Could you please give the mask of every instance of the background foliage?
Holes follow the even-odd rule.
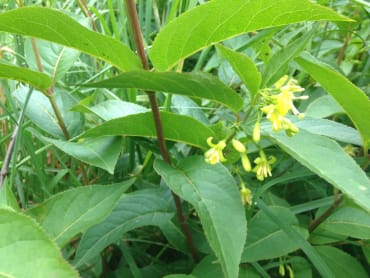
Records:
[[[370,116],[370,47],[370,3],[360,0],[321,1],[295,0],[136,0],[136,7],[142,35],[129,24],[133,14],[127,1],[110,0],[106,1],[26,1],[0,1],[0,164],[0,274],[8,277],[67,277],[366,277],[370,275],[370,182],[369,178]],[[305,115],[304,120],[288,113],[274,122],[283,124],[279,132],[272,127],[274,116],[265,112],[282,88],[279,82],[285,74],[292,84],[292,105]],[[141,35],[145,51],[139,51]]]

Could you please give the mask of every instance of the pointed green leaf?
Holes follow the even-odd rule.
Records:
[[[301,37],[297,39],[289,44],[281,48],[278,52],[274,54],[268,62],[263,73],[263,78],[262,87],[269,87],[273,85],[277,81],[286,73],[286,69],[291,61],[301,53],[304,49],[311,39],[314,31],[310,31]]]
[[[217,45],[217,48],[221,55],[226,58],[231,65],[233,69],[238,75],[243,82],[249,90],[251,92],[252,96],[256,94],[260,88],[261,82],[261,75],[256,66],[254,62],[247,56],[241,53],[232,50],[221,45]]]
[[[112,210],[118,200],[122,195],[135,180],[130,180],[119,184],[109,185],[96,185],[81,187],[65,191],[57,194],[40,204],[27,210],[26,213],[36,219],[50,236],[57,242],[59,246],[63,246],[74,236],[79,233],[86,231],[87,229],[103,220]]]
[[[64,260],[60,252],[54,243],[45,233],[39,225],[32,219],[20,213],[4,209],[0,209],[0,274],[3,277],[52,277],[68,278],[79,277],[78,273]]]
[[[370,239],[370,214],[358,208],[345,207],[337,210],[327,218],[324,222],[320,224],[319,228],[322,230],[336,233],[336,234],[348,236],[353,238],[364,239]]]
[[[0,208],[10,208],[16,211],[20,211],[20,209],[15,196],[9,185],[7,181],[7,179],[6,177],[0,189]]]
[[[110,215],[104,221],[88,230],[82,237],[75,257],[74,264],[76,267],[80,267],[86,262],[95,257],[108,245],[118,240],[127,232],[136,228],[146,226],[160,226],[170,220],[174,214],[174,210],[170,202],[163,198],[162,193],[158,190],[142,190],[132,193],[124,195],[118,202]]]
[[[31,70],[24,68],[0,63],[0,77],[3,78],[15,80],[19,81],[24,82],[37,89],[44,91],[50,87],[52,82],[51,78],[46,75],[42,73]]]
[[[117,40],[90,30],[84,27],[70,17],[63,13],[53,9],[37,7],[24,7],[0,13],[0,31],[39,38],[79,50],[110,63],[123,71],[142,68],[140,62],[136,56],[128,47]]]
[[[170,72],[133,71],[135,72],[127,72],[115,77],[97,83],[87,84],[86,86],[94,87],[113,88],[136,88],[151,91],[159,91],[188,96],[191,97],[208,99],[225,105],[237,112],[242,108],[243,101],[241,97],[215,77],[209,74],[200,72],[184,73]]]
[[[319,61],[311,55],[306,54],[296,59],[296,60],[300,66],[317,81],[321,84],[321,85],[341,106],[350,118],[360,133],[364,143],[364,148],[367,150],[370,146],[370,101],[367,95],[359,88],[352,83],[345,77],[327,65]]]
[[[347,195],[356,203],[363,208],[370,212],[370,180],[355,161],[334,141],[326,137],[314,134],[301,130],[297,134],[292,137],[288,137],[284,132],[274,132],[267,128],[264,132],[284,150],[303,165],[327,181]]]
[[[300,248],[300,243],[291,239],[289,235],[288,235],[262,211],[259,211],[249,222],[249,226],[247,240],[242,258],[242,262],[252,262],[284,256]],[[290,228],[295,230],[301,234],[303,238],[308,238],[308,232],[299,226],[298,220],[292,212],[287,208],[274,206],[270,208],[279,215],[280,219],[286,223]]]
[[[172,67],[181,60],[202,49],[213,44],[244,33],[274,26],[280,26],[305,21],[331,20],[338,21],[348,21],[348,19],[327,8],[318,5],[306,0],[232,0],[213,0],[197,7],[183,14],[165,26],[155,39],[153,46],[150,52],[150,57],[156,69],[162,71],[167,70]]]
[[[161,118],[164,129],[164,136],[166,140],[180,142],[195,146],[202,148],[209,148],[206,142],[207,138],[214,136],[214,134],[212,130],[198,121],[192,118],[167,112],[160,112]],[[151,111],[146,113],[143,113],[131,115],[121,118],[110,120],[95,128],[89,130],[81,137],[117,136],[139,136],[155,138],[156,136],[156,131]]]
[[[121,151],[121,145],[122,139],[119,137],[88,138],[87,138],[76,143],[67,141],[53,139],[45,137],[41,137],[43,141],[45,141],[54,145],[59,149],[77,159],[82,161],[86,163],[103,169],[112,174],[114,173],[115,166]]]
[[[162,161],[157,160],[154,166],[155,170],[161,175],[171,189],[183,199],[192,204],[195,208],[201,220],[205,234],[219,261],[226,277],[238,277],[240,259],[246,238],[246,219],[238,188],[233,178],[225,167],[220,164],[214,165],[207,164],[202,157],[193,156],[181,161],[177,167],[172,167]]]
[[[367,278],[368,275],[362,266],[357,260],[357,259],[353,257],[339,249],[329,246],[317,246],[315,248],[320,255],[323,260],[329,267],[334,274],[335,278],[346,278],[350,277],[363,278]]]

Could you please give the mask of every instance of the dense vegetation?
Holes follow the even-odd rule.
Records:
[[[126,0],[2,1],[0,5],[0,267],[0,277],[291,277],[369,277],[370,273],[370,69],[370,4],[362,0],[211,0]]]

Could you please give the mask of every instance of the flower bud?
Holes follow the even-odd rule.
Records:
[[[242,165],[245,171],[250,172],[252,170],[251,165],[251,164],[248,157],[246,153],[242,153],[241,156]]]
[[[257,122],[256,123],[253,130],[253,140],[256,144],[257,143],[260,141],[260,123],[259,121]]]
[[[232,144],[234,148],[234,149],[240,153],[246,153],[246,149],[245,146],[238,140],[234,139],[232,140]]]

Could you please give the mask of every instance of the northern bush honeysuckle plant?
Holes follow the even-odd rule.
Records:
[[[369,277],[370,196],[369,165],[370,125],[369,78],[367,72],[370,61],[367,43],[370,39],[369,5],[359,1],[268,0],[156,1],[152,0],[66,1],[20,1],[0,1],[0,133],[0,236],[0,274],[10,277],[236,277]]]

